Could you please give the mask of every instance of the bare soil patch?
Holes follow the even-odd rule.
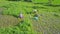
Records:
[[[12,16],[6,15],[0,15],[0,27],[7,27],[17,25],[19,22],[17,18]]]

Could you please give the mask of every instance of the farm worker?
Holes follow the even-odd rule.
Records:
[[[34,16],[33,14],[34,20],[38,20],[39,18],[38,19],[38,15],[37,11],[39,11],[35,9],[33,12],[34,12]]]
[[[38,18],[38,14],[34,14],[34,16],[33,16],[35,20],[36,20],[40,19]]]
[[[21,18],[23,18],[23,14],[21,12],[19,16]]]
[[[23,19],[23,14],[21,13],[20,12],[19,17],[21,22],[25,21]]]

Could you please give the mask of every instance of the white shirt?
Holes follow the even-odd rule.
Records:
[[[21,19],[23,16],[21,13],[20,15]]]

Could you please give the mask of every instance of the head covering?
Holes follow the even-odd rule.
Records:
[[[38,10],[36,9],[32,10],[35,12]]]
[[[33,13],[36,13],[37,11],[37,9],[35,9],[34,8]]]

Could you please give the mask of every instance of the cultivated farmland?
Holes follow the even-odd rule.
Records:
[[[29,2],[29,0],[27,2],[26,0],[24,1],[24,0],[18,0],[18,1],[15,0],[15,1],[13,1],[11,0],[10,2],[9,0],[0,0],[0,34],[60,34],[60,1],[59,0],[32,0],[32,2],[31,1]],[[32,12],[34,9],[37,9],[38,11],[37,13],[38,13],[39,16],[38,21],[35,20],[33,18],[35,17],[33,15],[34,15],[34,13],[32,13]],[[23,17],[23,19],[21,19],[19,18],[19,14],[22,12],[22,13],[24,17]],[[23,20],[23,21],[22,21]]]

